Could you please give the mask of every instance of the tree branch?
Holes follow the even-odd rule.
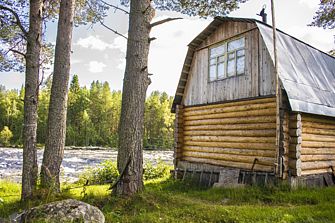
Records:
[[[118,35],[126,39],[128,39],[128,38],[120,33],[104,24],[102,20],[97,16],[95,14],[95,17],[99,22],[102,26],[111,31],[117,35]],[[92,5],[88,4],[89,8],[93,11],[94,11],[91,6]]]
[[[18,14],[12,9],[2,5],[0,5],[0,10],[3,10],[8,11],[15,17],[16,21],[16,23],[21,30],[24,34],[26,37],[28,33],[22,24]]]
[[[129,14],[129,12],[119,7],[112,4],[106,2],[102,0],[100,1],[105,4],[106,4],[106,5],[116,9],[117,10],[119,10],[125,13],[125,14]]]
[[[18,54],[24,57],[25,59],[26,57],[27,56],[23,53],[14,49],[10,49],[8,50],[14,53]]]
[[[127,37],[113,29],[104,24],[101,20],[99,20],[100,24],[107,29],[111,31],[117,35],[118,35],[126,39],[129,39]]]
[[[152,28],[159,25],[172,21],[182,19],[184,19],[179,17],[177,18],[169,18],[158,21],[151,24],[150,23],[150,28]]]

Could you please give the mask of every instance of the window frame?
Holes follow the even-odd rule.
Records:
[[[231,38],[225,40],[218,43],[214,44],[208,48],[208,82],[213,82],[235,77],[245,75],[246,67],[246,60],[245,62],[246,56],[246,38],[243,34],[243,36],[238,36]],[[235,49],[230,51],[228,51],[228,45],[229,43],[242,38],[244,39],[244,46]],[[231,60],[234,60],[234,73],[230,76],[228,76],[228,55],[233,53],[235,57]],[[220,57],[221,57],[223,56],[224,69],[224,73],[222,77],[220,76],[219,78],[218,68],[219,62],[218,62]],[[237,63],[238,59],[244,57],[244,64],[243,73],[238,73],[237,67]],[[211,50],[220,47],[220,46],[224,46],[224,52],[217,55],[213,57],[211,57]],[[215,79],[211,80],[211,65],[212,67],[211,60],[215,59],[216,60],[215,67]],[[244,52],[243,56],[237,56],[237,52],[243,50],[244,50]]]

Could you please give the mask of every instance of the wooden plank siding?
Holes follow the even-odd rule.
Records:
[[[275,119],[276,109],[275,111],[276,103],[275,97],[233,102],[212,105],[200,106],[184,107],[183,112],[183,136],[181,154],[181,160],[191,162],[200,163],[251,170],[256,158],[257,160],[253,170],[260,171],[273,172],[275,160],[276,117]]]
[[[302,124],[301,143],[301,157],[300,155],[301,163],[302,175],[317,174],[329,172],[332,172],[332,166],[335,170],[335,118],[319,116],[316,115],[302,114],[301,120]]]
[[[232,22],[227,22],[222,25],[202,43],[194,55],[185,90],[182,103],[186,106],[206,104],[248,98],[254,98],[260,96],[275,95],[275,79],[273,73],[273,64],[267,49],[259,32],[252,23]],[[208,82],[208,63],[209,45],[217,43],[240,35],[245,37],[245,47],[246,51],[245,60],[245,74],[216,81]]]

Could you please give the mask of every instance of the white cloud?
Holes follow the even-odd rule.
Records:
[[[127,46],[127,40],[123,37],[120,36],[116,37],[111,45],[111,48],[120,50],[122,53],[126,54]]]
[[[93,36],[91,35],[85,38],[81,38],[77,41],[76,45],[78,45],[85,48],[89,48],[91,49],[103,51],[107,49],[108,48],[113,48],[112,44],[107,43],[100,39],[101,38],[97,35],[98,36]]]
[[[99,73],[103,72],[104,69],[107,65],[101,62],[95,61],[90,61],[88,65],[89,67],[89,71],[92,73]]]
[[[320,3],[320,0],[299,0],[300,5],[301,4],[305,4],[306,5],[311,9],[315,9],[317,8],[319,3]]]
[[[119,58],[118,65],[116,67],[121,70],[124,71],[126,63],[126,59],[125,59],[127,48],[127,40],[124,38],[120,36],[119,36],[115,38],[112,44],[112,48],[114,49],[118,49],[121,53],[121,57]],[[125,35],[126,37],[126,34],[122,34]]]

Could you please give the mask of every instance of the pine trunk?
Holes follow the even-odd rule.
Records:
[[[131,0],[130,5],[130,11],[126,63],[126,67],[123,85],[122,105],[120,122],[119,137],[119,148],[117,160],[118,164],[118,170],[122,174],[116,186],[116,194],[126,196],[130,196],[143,189],[143,143],[144,121],[144,109],[147,89],[150,83],[150,79],[148,76],[148,71],[147,67],[150,42],[149,40],[150,30],[150,23],[154,14],[154,9],[152,8],[150,0]]]
[[[26,63],[25,84],[24,109],[23,145],[23,158],[22,181],[22,187],[21,200],[27,200],[32,196],[36,186],[38,171],[37,161],[36,144],[37,118],[38,95],[39,87],[39,80],[40,58],[41,47],[42,25],[42,0],[30,0],[29,29],[27,37]]]
[[[63,158],[66,134],[66,119],[67,109],[68,87],[70,67],[71,45],[73,25],[73,17],[75,0],[62,0],[60,4],[60,12],[58,24],[57,36],[55,54],[55,60],[53,77],[50,100],[49,112],[48,117],[47,136],[41,171],[41,186],[45,188],[48,187],[51,191],[58,192],[60,191],[60,168]]]

